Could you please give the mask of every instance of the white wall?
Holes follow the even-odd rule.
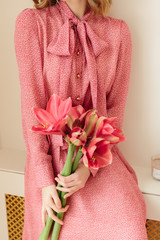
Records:
[[[127,160],[132,164],[137,164],[143,166],[150,166],[151,156],[160,153],[160,146],[159,142],[160,136],[160,93],[160,39],[160,29],[159,25],[160,21],[160,16],[159,12],[160,8],[160,0],[153,0],[155,1],[147,0],[136,1],[127,0],[113,0],[113,4],[110,13],[111,16],[125,19],[131,31],[133,44],[132,63],[130,83],[128,96],[124,120],[124,130],[127,140],[119,145]]]
[[[108,15],[118,18],[124,19],[127,23],[131,31],[133,45],[132,64],[130,84],[124,120],[124,125],[123,129],[127,140],[119,145],[128,162],[144,166],[150,166],[150,160],[151,156],[160,153],[159,141],[160,137],[160,111],[157,110],[160,105],[160,96],[159,92],[160,88],[160,29],[159,25],[160,21],[160,16],[159,12],[160,6],[160,1],[158,0],[151,1],[147,0],[136,1],[126,0],[113,0],[113,4]],[[25,146],[23,140],[21,122],[20,97],[20,89],[18,76],[18,72],[14,49],[14,30],[16,17],[21,10],[28,7],[33,7],[33,2],[29,0],[22,1],[18,0],[9,2],[5,1],[1,1],[0,18],[1,35],[0,42],[0,53],[1,51],[0,64],[1,69],[0,72],[1,76],[0,87],[0,109],[1,113],[0,122],[0,148],[10,148],[14,149],[25,150]]]

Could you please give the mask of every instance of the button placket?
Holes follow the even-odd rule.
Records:
[[[81,60],[82,62],[81,56],[81,52],[83,52],[79,49],[81,49],[78,35],[77,33],[76,42],[75,54],[76,64],[76,100],[79,102],[81,99],[80,92],[81,94],[81,81],[80,83],[81,77],[82,65]]]

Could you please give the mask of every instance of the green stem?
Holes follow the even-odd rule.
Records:
[[[61,175],[66,176],[70,175],[71,173],[75,172],[75,171],[80,160],[83,154],[81,150],[82,148],[82,146],[80,146],[78,151],[74,159],[73,163],[72,164],[72,159],[74,155],[75,149],[76,151],[76,146],[71,144],[69,144],[67,159],[65,163],[64,167],[61,173]],[[54,221],[55,220],[51,219],[48,215],[45,226],[42,231],[40,236],[39,236],[38,240],[48,240],[49,234],[51,230],[52,225]],[[52,233],[52,236],[51,240],[55,239],[54,240],[58,239],[59,233],[60,233],[61,225],[56,222],[55,221],[54,226]],[[65,207],[67,199],[64,199],[64,195],[67,193],[59,190],[57,190],[59,198],[61,199],[62,207]],[[56,215],[59,219],[63,220],[64,214],[65,213],[58,213],[54,211],[54,215]],[[58,182],[57,186],[63,187]],[[68,170],[69,172],[71,167],[71,171],[69,175],[68,172]]]
[[[74,153],[76,149],[76,146],[72,144],[69,144],[68,154],[67,159],[65,163],[64,167],[61,173],[61,175],[66,176],[70,175],[71,174],[65,175],[72,170],[70,170],[71,168],[72,160]],[[46,222],[45,226],[42,231],[38,239],[39,240],[48,240],[49,235],[51,230],[52,225],[54,221],[53,219],[48,216]],[[57,190],[59,198],[61,199],[61,195],[62,191],[58,190]],[[54,211],[53,211],[55,216],[59,214],[58,213]],[[57,186],[58,186],[62,187],[58,182]],[[65,206],[63,202],[62,207],[64,207]],[[58,217],[61,219],[59,216]]]
[[[42,231],[38,239],[39,240],[48,240],[48,239],[51,229],[53,223],[53,219],[48,216],[46,222],[45,226]]]
[[[69,176],[71,174],[72,164],[72,159],[74,155],[76,148],[76,146],[71,143],[69,143],[69,145],[67,159],[64,166],[62,171],[61,174],[63,176]],[[52,233],[51,240],[57,240],[60,232],[61,226],[61,224],[60,224],[56,222],[55,221]],[[66,199],[63,198],[66,193],[67,192],[61,192],[61,198],[62,208],[64,208],[66,204]],[[63,220],[64,212],[62,213],[57,213],[56,217],[57,216],[60,220]]]
[[[72,164],[72,168],[71,172],[74,173],[81,158],[83,154],[82,150],[82,146],[80,146],[76,155]]]

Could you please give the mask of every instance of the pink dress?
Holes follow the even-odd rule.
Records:
[[[132,48],[131,35],[129,28],[124,20],[111,17],[94,16],[90,18],[92,10],[88,10],[80,20],[71,10],[65,1],[61,0],[60,3],[43,9],[35,9],[27,8],[21,11],[17,17],[15,25],[15,49],[19,72],[21,91],[21,104],[23,135],[27,151],[25,170],[25,209],[23,233],[23,240],[37,240],[43,228],[41,214],[42,200],[41,187],[56,184],[54,177],[62,170],[67,154],[67,145],[61,136],[53,135],[49,137],[29,131],[33,125],[39,124],[31,109],[33,106],[45,109],[49,98],[54,93],[58,94],[63,100],[70,96],[74,106],[81,104],[85,109],[96,108],[100,115],[111,117],[117,115],[117,126],[123,129],[122,125],[129,84]],[[59,240],[89,240],[147,240],[146,226],[146,207],[144,199],[139,187],[135,172],[120,151],[117,144],[112,148],[113,160],[112,164],[98,170],[92,170],[85,186],[67,199],[67,203],[71,206],[64,216],[64,224],[61,229]]]

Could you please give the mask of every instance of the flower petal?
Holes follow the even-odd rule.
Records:
[[[58,121],[58,108],[62,100],[61,99],[57,94],[52,94],[47,104],[47,106],[46,111],[47,111],[52,115],[55,120],[55,122]]]
[[[92,137],[92,136],[94,132],[95,127],[98,119],[97,113],[93,112],[91,112],[86,116],[84,129],[87,135],[87,136]]]
[[[61,102],[58,109],[58,119],[62,119],[63,118],[67,115],[70,110],[72,106],[72,102],[71,97],[67,98],[66,100],[62,101]]]
[[[108,166],[107,165],[112,163],[112,154],[110,150],[108,150],[105,154],[101,155],[103,154],[97,154],[95,151],[94,156],[96,158],[98,165],[99,168],[102,167]]]
[[[55,124],[56,122],[55,123],[54,119],[50,113],[43,109],[37,108],[32,107],[32,109],[38,121],[44,125],[48,124],[51,125]]]
[[[72,101],[70,97],[63,101],[57,94],[52,94],[52,95],[49,100],[47,105],[47,109],[46,110],[51,113],[51,114],[55,120],[56,121],[60,120],[60,119],[64,118],[69,111],[72,106]]]

